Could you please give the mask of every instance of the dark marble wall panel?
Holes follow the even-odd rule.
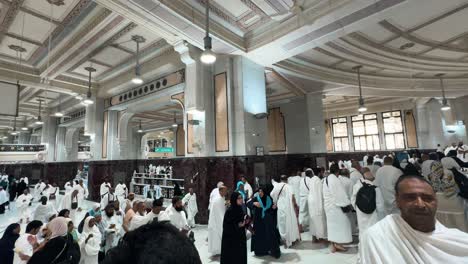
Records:
[[[50,184],[55,183],[62,189],[66,182],[71,180],[75,178],[77,174],[78,169],[83,171],[83,163],[79,162],[61,162],[59,163],[45,163],[44,168],[43,180],[48,181]]]

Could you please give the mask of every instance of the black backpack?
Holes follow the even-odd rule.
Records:
[[[454,179],[459,188],[459,196],[465,199],[468,199],[468,177],[454,168],[451,169],[451,170],[454,176]]]
[[[376,186],[369,184],[365,182],[361,181],[362,185],[363,185],[359,190],[356,197],[356,205],[359,210],[366,214],[370,214],[374,212],[376,209],[376,189],[375,191]]]

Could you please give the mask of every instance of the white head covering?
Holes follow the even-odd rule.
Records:
[[[224,185],[224,183],[220,181],[220,182],[217,183],[217,188],[219,188]]]
[[[95,217],[89,216],[85,219],[85,220],[83,228],[82,236],[86,238],[87,236],[88,238],[89,234],[93,234],[93,238],[94,236],[99,242],[101,239],[101,234],[98,227],[97,228],[96,223],[93,227],[89,227],[89,222]]]
[[[60,236],[64,236],[67,234],[68,228],[68,221],[63,217],[56,217],[58,218],[54,218],[51,222],[48,223],[47,227],[50,232],[51,232],[51,236],[50,239],[52,239]]]

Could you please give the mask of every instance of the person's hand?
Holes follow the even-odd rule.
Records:
[[[240,222],[238,225],[240,228],[245,226],[245,222]]]
[[[254,202],[253,205],[259,208],[261,207],[260,203],[258,202]]]
[[[273,204],[272,207],[273,209],[277,209],[277,205],[275,204]]]
[[[76,210],[79,212],[83,211],[82,210],[82,208],[80,207]]]
[[[33,246],[37,244],[37,240],[36,236],[31,235],[27,237],[27,240],[29,244]]]

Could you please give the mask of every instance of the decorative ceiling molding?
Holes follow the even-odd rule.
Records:
[[[57,26],[61,25],[61,23],[60,21],[55,19],[38,13],[26,7],[21,7],[20,10],[21,11],[33,16],[41,19],[45,21],[53,24]]]
[[[15,0],[9,4],[7,13],[6,13],[5,17],[0,26],[0,43],[1,43],[5,35],[8,31],[14,20],[18,14],[20,10],[20,8],[23,4],[25,0]]]
[[[32,39],[26,38],[28,37],[23,37],[14,33],[5,33],[6,36],[22,41],[28,43],[38,46],[42,46],[43,44],[42,42],[36,41]]]

